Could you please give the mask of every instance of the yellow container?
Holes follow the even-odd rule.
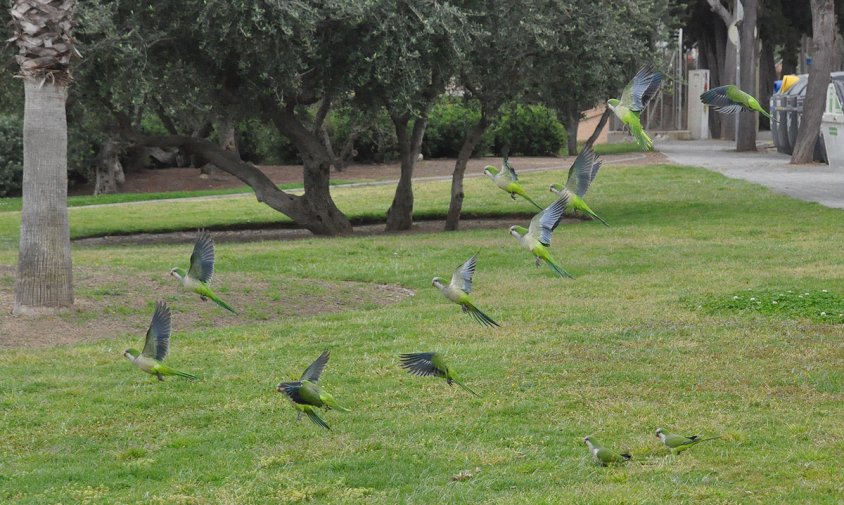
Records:
[[[787,75],[783,76],[782,83],[779,93],[782,94],[786,93],[790,88],[800,80],[800,77],[796,75]]]

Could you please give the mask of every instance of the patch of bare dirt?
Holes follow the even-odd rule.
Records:
[[[113,338],[129,334],[137,336],[140,346],[148,327],[156,300],[165,300],[171,308],[174,333],[216,328],[232,325],[379,307],[396,303],[414,294],[411,290],[397,286],[345,281],[335,282],[296,278],[259,279],[245,276],[223,275],[215,277],[214,287],[219,295],[239,312],[236,316],[210,302],[203,303],[197,295],[183,291],[165,271],[160,274],[134,273],[128,275],[82,267],[73,269],[76,295],[75,305],[56,314],[33,316],[14,316],[9,313],[13,303],[15,267],[0,264],[0,306],[7,309],[0,317],[0,348],[36,348]]]
[[[165,169],[146,169],[128,173],[121,192],[128,193],[135,193],[202,190],[242,187],[243,182],[224,172],[218,171],[214,175],[202,178],[198,168],[169,168]],[[332,179],[369,181],[380,180],[398,180],[400,173],[400,166],[397,162],[387,164],[351,164],[342,172],[332,171]],[[513,157],[509,159],[517,170],[556,168],[567,169],[573,161],[574,157]],[[259,167],[275,184],[303,183],[303,170],[301,165],[269,165]],[[414,178],[449,176],[453,173],[455,159],[427,159],[418,163],[414,172]],[[646,153],[629,153],[602,156],[606,163],[621,163],[629,165],[664,163],[666,159],[662,154],[655,152]],[[502,159],[494,157],[471,159],[467,167],[467,173],[475,173],[482,172],[484,166],[489,164],[498,165]],[[93,193],[93,183],[70,187],[69,195],[89,195]]]

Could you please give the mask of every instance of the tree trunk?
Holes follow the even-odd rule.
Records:
[[[409,230],[412,225],[412,219],[414,199],[412,187],[412,177],[416,162],[421,151],[421,146],[428,120],[427,115],[416,118],[410,135],[408,136],[409,116],[393,116],[393,121],[399,146],[401,163],[400,176],[392,204],[388,210],[385,231],[390,232]]]
[[[736,46],[729,41],[727,37],[725,45],[725,49],[723,61],[724,65],[720,72],[721,80],[720,85],[735,84],[736,78]],[[735,140],[735,117],[731,115],[721,117],[721,140]]]
[[[612,110],[607,106],[602,114],[600,119],[593,132],[587,140],[584,147],[593,146],[597,140],[612,114]]]
[[[826,100],[827,87],[829,82],[832,63],[833,49],[836,31],[833,0],[811,0],[813,36],[812,41],[813,62],[810,68],[802,117],[791,160],[792,164],[812,163],[815,145],[819,135],[822,116]]]
[[[725,29],[722,66],[719,69],[719,81],[718,85],[734,84],[736,77],[736,46],[730,41]],[[725,8],[720,0],[706,0],[713,12],[720,18],[726,28],[732,23],[736,9],[736,3],[742,0],[731,0],[730,4],[733,6],[732,13]],[[731,140],[735,139],[735,122],[733,118],[721,118],[721,139],[726,140]]]
[[[767,110],[770,106],[770,99],[773,94],[773,88],[776,75],[774,49],[773,44],[770,44],[763,40],[761,46],[760,56],[759,76],[758,80],[759,84],[759,100],[761,105]],[[759,115],[760,126],[770,130],[770,120],[762,115]]]
[[[758,4],[757,0],[743,0],[744,12],[744,19],[741,24],[741,77],[740,81],[743,89],[755,97],[759,96],[757,86],[757,47],[755,33],[756,32]],[[756,112],[748,112],[741,110],[739,118],[739,128],[737,142],[737,152],[756,151],[756,132],[758,121]]]
[[[14,314],[28,313],[44,307],[54,308],[71,306],[73,302],[72,266],[67,208],[67,134],[66,111],[67,86],[47,81],[42,84],[28,78],[24,79],[25,99],[23,134],[24,145],[20,245],[14,308]]]
[[[331,159],[317,132],[309,131],[295,116],[294,107],[289,106],[272,115],[273,121],[280,133],[286,136],[293,143],[303,160],[304,193],[302,197],[300,222],[315,234],[334,235],[351,234],[352,226],[349,220],[336,206],[330,194],[330,171]],[[295,220],[293,216],[282,211]]]
[[[782,56],[782,76],[796,74],[798,70],[798,59],[801,36],[796,30],[785,33],[787,34],[783,45]]]
[[[581,114],[576,105],[567,105],[565,108],[565,116],[562,120],[567,131],[567,154],[570,156],[577,156],[577,138],[578,130]]]
[[[445,231],[456,231],[459,226],[459,221],[464,197],[463,186],[464,175],[468,161],[482,138],[489,125],[489,121],[485,114],[482,114],[478,122],[469,128],[469,129],[460,150],[456,161],[452,179],[450,203],[445,225]]]
[[[94,195],[107,194],[112,194],[117,192],[119,187],[124,184],[125,178],[122,166],[119,160],[118,150],[116,145],[112,138],[108,137],[103,141],[95,163],[96,169],[96,179]]]

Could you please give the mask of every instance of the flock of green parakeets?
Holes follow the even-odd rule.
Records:
[[[553,203],[543,208],[530,198],[518,182],[517,174],[505,157],[501,170],[487,165],[483,171],[501,189],[515,199],[517,194],[541,210],[532,219],[528,228],[513,226],[508,230],[521,246],[533,254],[537,268],[545,262],[560,278],[573,278],[549,253],[551,234],[561,221],[567,206],[607,225],[583,200],[602,163],[588,145],[578,156],[570,168],[565,185],[553,183],[548,189],[557,196]],[[276,389],[289,399],[298,412],[297,420],[305,413],[311,421],[327,430],[331,428],[317,413],[317,408],[349,412],[317,383],[329,359],[329,351],[324,351],[304,372],[299,380],[279,383]],[[171,368],[163,364],[168,352],[171,329],[170,310],[164,302],[157,302],[142,351],[130,347],[123,355],[140,369],[163,380],[164,376],[178,376],[196,380],[194,375]],[[662,76],[650,67],[644,67],[624,89],[621,99],[610,99],[607,104],[628,128],[643,150],[651,150],[654,144],[642,127],[638,116],[659,89]],[[191,256],[189,269],[172,268],[170,274],[178,280],[184,288],[197,294],[204,301],[209,299],[230,312],[236,313],[232,307],[216,295],[209,286],[214,272],[214,244],[208,232],[200,232]],[[479,253],[475,253],[453,273],[451,280],[447,285],[437,276],[431,282],[450,301],[457,304],[480,324],[493,328],[501,326],[477,307],[469,296]],[[458,380],[457,375],[446,363],[442,355],[436,352],[405,353],[399,356],[400,366],[413,375],[442,377],[449,385],[456,384],[475,396],[480,396]],[[719,112],[732,113],[742,109],[756,111],[770,117],[752,96],[731,85],[711,89],[700,96],[702,101],[715,107]],[[665,446],[673,452],[680,452],[701,442],[720,437],[681,436],[657,429],[656,434]],[[596,461],[603,466],[632,459],[630,455],[609,450],[587,435],[583,440]]]

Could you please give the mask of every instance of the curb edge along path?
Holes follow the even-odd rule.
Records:
[[[776,192],[807,201],[815,202],[831,208],[844,208],[844,169],[831,167],[821,163],[798,165],[789,164],[790,156],[776,152],[771,146],[770,140],[757,142],[758,152],[739,153],[735,151],[735,143],[731,141],[709,140],[692,140],[690,141],[658,141],[655,147],[671,161],[678,164],[702,167],[722,174],[730,178],[740,179],[763,185]]]

